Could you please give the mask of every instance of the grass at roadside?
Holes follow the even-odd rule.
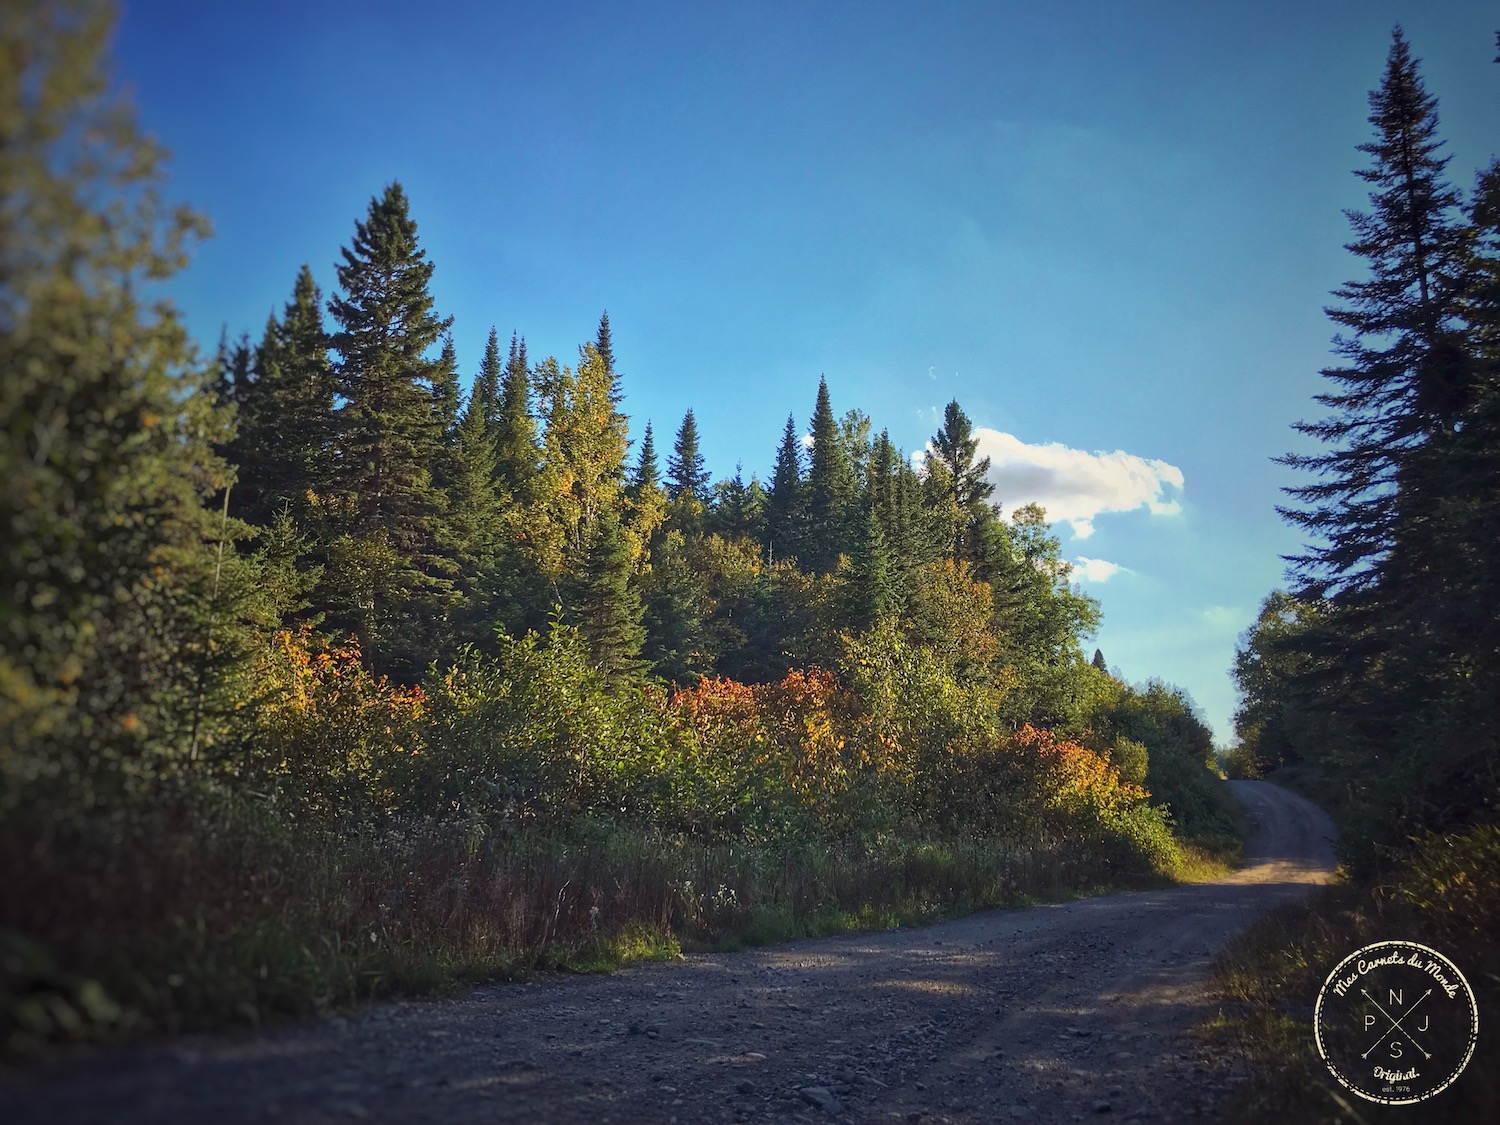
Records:
[[[1222,1008],[1203,1031],[1211,1040],[1249,1060],[1255,1077],[1233,1094],[1220,1111],[1228,1121],[1300,1123],[1431,1120],[1434,1114],[1454,1123],[1500,1120],[1500,1041],[1484,1027],[1500,1013],[1500,831],[1484,829],[1461,835],[1432,837],[1398,863],[1378,886],[1358,886],[1345,880],[1266,917],[1229,945],[1218,959],[1213,985]],[[1476,1053],[1461,1078],[1432,1101],[1413,1106],[1386,1107],[1362,1100],[1337,1084],[1316,1052],[1312,1023],[1318,991],[1337,962],[1366,944],[1393,938],[1417,941],[1445,954],[1462,969],[1478,1000],[1481,1031]]]
[[[1134,860],[1101,864],[1099,850],[1064,840],[884,840],[837,846],[821,840],[771,847],[740,843],[704,843],[629,827],[600,825],[565,836],[539,834],[480,841],[449,833],[376,838],[307,831],[294,840],[278,824],[239,822],[207,847],[195,831],[175,838],[165,825],[133,841],[131,854],[98,871],[83,904],[123,921],[100,941],[86,916],[54,920],[54,930],[79,935],[61,955],[0,930],[0,999],[14,1016],[5,1047],[12,1055],[61,1041],[107,1041],[225,1025],[249,1026],[337,1010],[365,998],[447,994],[466,985],[517,978],[539,970],[607,971],[632,962],[676,958],[683,948],[728,950],[800,938],[927,924],[977,910],[1206,877],[1223,869],[1223,859],[1173,844],[1156,872]],[[47,894],[48,873],[34,870],[35,895]],[[118,878],[120,867],[141,873],[132,883]]]

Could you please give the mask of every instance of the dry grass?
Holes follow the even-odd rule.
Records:
[[[431,822],[378,834],[309,827],[296,832],[243,806],[163,811],[151,825],[91,842],[95,863],[80,866],[76,839],[54,861],[42,852],[0,874],[5,911],[29,931],[58,935],[47,950],[0,929],[0,997],[6,1050],[21,1053],[51,1042],[121,1038],[327,1012],[367,997],[441,993],[469,983],[508,979],[540,969],[600,972],[634,960],[676,957],[681,946],[728,948],[857,930],[919,924],[981,908],[1077,893],[1112,881],[1079,847],[1065,844],[888,839],[877,843],[710,843],[619,825],[580,825],[566,835],[540,832],[496,839]]]
[[[1250,1060],[1256,1077],[1234,1093],[1222,1111],[1227,1120],[1308,1125],[1313,1123],[1441,1120],[1457,1123],[1500,1121],[1500,1039],[1481,1030],[1477,1051],[1461,1078],[1435,1099],[1413,1106],[1387,1107],[1362,1100],[1336,1084],[1316,1052],[1311,1024],[1317,993],[1334,966],[1352,951],[1379,940],[1398,938],[1432,945],[1459,965],[1475,992],[1482,1030],[1500,1011],[1500,832],[1485,830],[1465,836],[1434,837],[1399,864],[1379,887],[1358,887],[1346,881],[1325,889],[1304,902],[1269,915],[1225,949],[1218,960],[1214,984],[1222,1007],[1218,1018],[1204,1029],[1208,1036]]]

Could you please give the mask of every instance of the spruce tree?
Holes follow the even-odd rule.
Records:
[[[431,374],[431,391],[434,409],[438,416],[444,442],[450,444],[455,439],[463,404],[456,353],[451,334],[443,336],[443,343],[439,358]]]
[[[944,423],[931,442],[932,452],[946,471],[943,479],[947,495],[941,498],[957,512],[954,522],[953,558],[974,563],[974,547],[977,536],[976,521],[983,520],[988,499],[995,489],[986,478],[990,465],[990,458],[975,459],[978,443],[973,434],[972,422],[954,399],[945,408]]]
[[[896,614],[900,606],[900,596],[879,518],[873,507],[867,507],[862,533],[856,545],[846,588],[846,615],[851,627],[860,631],[867,630]]]
[[[461,390],[456,351],[450,333],[444,336],[442,348],[431,378],[431,392],[434,410],[438,417],[440,428],[440,441],[432,465],[432,479],[434,484],[446,494],[450,491],[459,469],[456,458],[458,430],[464,407],[464,397]]]
[[[674,502],[684,496],[705,505],[709,498],[709,475],[699,448],[699,441],[694,414],[690,407],[686,412],[676,435],[673,452],[668,461],[667,495]]]
[[[905,578],[917,568],[940,557],[946,550],[943,540],[929,533],[930,517],[924,505],[923,483],[904,454],[898,450],[895,460],[894,478],[890,491],[890,517],[888,521],[887,542],[897,572]]]
[[[323,320],[322,297],[309,267],[304,264],[298,272],[291,297],[279,318],[270,316],[252,362],[246,341],[233,351],[232,400],[238,403],[236,435],[223,452],[239,468],[231,509],[246,521],[265,528],[284,510],[305,530],[321,519],[322,503],[332,477],[332,445],[334,430],[334,377]]]
[[[629,488],[633,496],[638,497],[648,490],[656,489],[659,485],[659,470],[652,426],[649,420],[646,425],[636,464],[631,475]]]
[[[1473,665],[1462,655],[1476,628],[1461,610],[1469,569],[1454,531],[1464,523],[1459,464],[1483,386],[1461,318],[1472,267],[1471,236],[1458,212],[1459,194],[1446,180],[1435,98],[1428,94],[1400,28],[1394,32],[1381,85],[1369,95],[1373,139],[1359,148],[1371,162],[1356,173],[1370,188],[1370,210],[1347,213],[1356,237],[1346,247],[1363,261],[1368,274],[1339,288],[1328,314],[1340,330],[1333,343],[1343,365],[1323,370],[1333,387],[1315,398],[1333,413],[1295,428],[1323,443],[1320,453],[1282,457],[1280,462],[1315,475],[1313,482],[1287,489],[1300,506],[1281,508],[1282,516],[1311,537],[1302,554],[1289,558],[1296,599],[1317,605],[1316,628],[1302,639],[1315,689],[1326,702],[1338,744],[1324,758],[1377,780],[1354,787],[1344,830],[1353,837],[1397,839],[1471,810],[1481,763],[1491,779],[1483,801],[1496,802],[1496,758],[1462,721],[1461,685],[1475,682]]]
[[[895,491],[896,453],[887,431],[883,430],[873,442],[865,484],[865,494],[868,505],[880,521],[884,538],[890,543],[895,527]]]
[[[495,450],[497,471],[499,462],[499,422],[502,395],[501,384],[503,369],[500,357],[497,330],[492,326],[488,335],[478,375],[471,393],[469,409],[473,410],[475,401],[481,404],[481,416],[484,422],[487,436]]]
[[[765,548],[771,560],[795,559],[802,549],[805,524],[805,509],[802,480],[801,444],[794,417],[789,414],[785,427],[783,437],[777,452],[771,485],[766,504]]]
[[[497,473],[506,490],[517,499],[530,498],[533,479],[537,472],[540,456],[536,423],[531,410],[531,375],[527,357],[525,341],[513,334],[504,374],[495,423],[495,440],[497,452]]]
[[[1435,436],[1452,428],[1469,395],[1456,329],[1466,238],[1457,210],[1458,194],[1443,178],[1447,158],[1439,155],[1436,99],[1428,94],[1400,29],[1394,32],[1382,85],[1369,96],[1375,139],[1359,147],[1373,162],[1356,174],[1371,186],[1371,211],[1348,213],[1356,238],[1347,248],[1366,262],[1370,275],[1334,290],[1340,303],[1327,312],[1341,330],[1334,347],[1346,364],[1322,372],[1335,388],[1315,397],[1334,412],[1321,421],[1297,423],[1295,428],[1326,445],[1322,453],[1285,455],[1279,462],[1316,475],[1318,480],[1286,490],[1303,506],[1280,508],[1283,517],[1315,538],[1304,553],[1291,559],[1302,597],[1353,595],[1352,601],[1376,588],[1392,562],[1400,525],[1426,518],[1403,498],[1406,471],[1419,450]]]
[[[486,407],[482,383],[476,383],[457,426],[453,452],[454,474],[449,488],[450,506],[449,522],[469,575],[483,570],[493,563],[504,538],[503,501],[496,484],[496,455],[486,424]]]
[[[592,342],[580,348],[578,368],[559,367],[553,360],[542,364],[538,377],[551,401],[542,443],[544,465],[551,489],[549,503],[554,520],[563,530],[576,562],[589,541],[589,526],[606,509],[617,511],[625,482],[624,462],[628,446],[628,419],[615,408],[615,379]]]
[[[591,523],[583,568],[575,583],[574,610],[581,632],[587,641],[595,664],[608,674],[623,675],[638,671],[644,666],[640,656],[645,640],[642,606],[637,592],[630,582],[632,566],[630,552],[618,518],[613,508],[604,508]]]
[[[745,538],[758,541],[763,536],[765,494],[754,475],[748,484],[744,481],[742,464],[737,464],[734,477],[714,484],[714,498],[711,510],[711,525],[713,530],[730,540]]]
[[[342,291],[330,301],[330,312],[339,328],[331,342],[340,357],[336,382],[342,400],[337,448],[342,525],[347,539],[340,547],[344,601],[335,620],[356,631],[369,658],[380,668],[413,676],[425,665],[445,607],[453,601],[453,565],[445,522],[447,500],[432,478],[444,452],[444,418],[437,408],[433,384],[443,382],[442,360],[428,357],[451,323],[435,315],[429,287],[433,269],[417,241],[417,228],[401,185],[393,182],[371,205],[337,271]]]
[[[612,343],[612,336],[607,309],[601,316],[596,335],[595,347],[611,376],[615,373],[615,359]]]
[[[333,480],[332,448],[334,435],[335,380],[323,318],[322,296],[309,267],[304,264],[298,272],[292,295],[272,333],[262,347],[255,422],[263,434],[260,443],[265,450],[260,487],[268,508],[278,510],[286,504],[303,527],[316,520],[317,507]]]
[[[647,584],[643,622],[647,633],[643,653],[655,675],[676,683],[689,685],[712,668],[712,640],[705,622],[705,604],[708,599],[703,575],[688,556],[687,541],[681,532],[675,529],[667,532],[652,553],[652,566]]]
[[[872,420],[865,412],[857,408],[850,408],[840,421],[840,437],[854,482],[855,491],[861,491],[867,488],[873,444],[871,437]]]
[[[837,566],[839,557],[849,546],[855,491],[854,471],[844,444],[841,428],[832,411],[826,380],[821,378],[811,428],[813,441],[808,476],[805,486],[808,535],[800,557],[805,566],[814,573],[829,573]]]

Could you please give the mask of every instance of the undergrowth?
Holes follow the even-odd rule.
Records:
[[[708,679],[687,690],[611,683],[592,666],[579,635],[561,627],[545,638],[502,639],[500,659],[470,653],[411,688],[370,675],[355,648],[284,633],[263,654],[264,703],[243,720],[249,733],[198,762],[101,760],[94,775],[36,772],[0,824],[0,1044],[11,1053],[62,1043],[268,1021],[336,1010],[362,998],[432,993],[546,969],[597,971],[694,948],[724,948],[926,922],[985,907],[1217,874],[1228,852],[1183,844],[1172,830],[1196,805],[1158,806],[1099,751],[1053,733],[1001,722],[994,685],[964,681],[890,632],[852,642],[842,676],[814,669],[758,686]]]
[[[1228,946],[1217,960],[1214,985],[1222,1009],[1204,1032],[1247,1058],[1255,1074],[1220,1110],[1228,1121],[1302,1123],[1443,1120],[1458,1122],[1500,1121],[1500,1043],[1483,1029],[1500,1009],[1500,830],[1488,826],[1460,834],[1432,836],[1394,863],[1378,883],[1360,886],[1347,879],[1269,915]],[[1318,992],[1334,967],[1349,953],[1386,938],[1415,941],[1437,949],[1457,964],[1473,989],[1479,1009],[1481,1030],[1476,1051],[1462,1076],[1451,1087],[1421,1105],[1388,1107],[1365,1101],[1337,1084],[1316,1051],[1312,1023]]]

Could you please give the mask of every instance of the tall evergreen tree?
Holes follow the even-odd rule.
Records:
[[[995,488],[986,478],[990,465],[990,458],[974,459],[979,443],[973,435],[972,423],[955,399],[945,407],[944,423],[931,442],[933,454],[947,471],[944,477],[946,495],[943,499],[955,509],[953,552],[955,559],[975,562],[973,549],[977,536],[975,522],[984,518],[984,509]]]
[[[895,523],[895,491],[896,453],[886,430],[882,430],[872,444],[865,484],[865,494],[867,502],[881,524],[883,537],[890,543]]]
[[[813,442],[806,486],[808,537],[800,557],[805,566],[815,573],[829,573],[837,566],[839,557],[850,545],[851,517],[854,513],[855,487],[854,471],[844,444],[842,430],[832,411],[826,380],[821,378],[811,428]]]
[[[338,616],[358,633],[367,655],[379,666],[411,676],[424,667],[444,607],[453,600],[452,564],[445,541],[446,498],[432,479],[443,452],[444,418],[435,407],[434,380],[442,380],[441,361],[428,357],[451,323],[435,315],[429,286],[433,268],[417,241],[417,229],[401,184],[393,183],[371,205],[337,271],[343,292],[330,301],[329,310],[339,328],[331,342],[338,353],[337,384],[342,400],[337,451],[346,541],[341,550],[344,603]]]
[[[497,474],[508,492],[518,499],[530,496],[532,481],[536,474],[540,456],[536,423],[531,410],[531,372],[528,364],[525,341],[513,334],[504,373],[496,420]]]
[[[894,615],[900,609],[900,596],[879,518],[872,506],[867,506],[863,529],[853,556],[847,587],[847,603],[846,612],[850,625],[857,630],[866,630]]]
[[[493,562],[504,538],[503,503],[496,482],[496,455],[486,423],[486,406],[482,384],[476,383],[457,426],[453,452],[454,473],[449,489],[451,503],[449,522],[454,531],[458,547],[471,574],[483,570]]]
[[[744,481],[742,464],[737,464],[734,477],[714,484],[714,501],[711,509],[713,530],[729,539],[746,538],[759,541],[764,531],[764,511],[766,496],[757,479],[753,476],[748,484]]]
[[[802,549],[805,524],[805,506],[803,494],[801,444],[794,417],[789,414],[776,456],[771,485],[766,504],[766,551],[773,560],[796,558]]]
[[[640,598],[630,581],[632,566],[630,554],[618,517],[610,506],[602,510],[589,526],[589,540],[582,569],[575,585],[574,606],[580,630],[588,642],[595,663],[609,674],[622,675],[640,670],[642,663],[640,656],[645,639]]]
[[[495,451],[498,472],[499,440],[499,421],[502,395],[501,382],[503,372],[496,329],[492,326],[488,335],[478,375],[471,393],[469,410],[473,410],[475,401],[481,404],[481,416],[484,421],[487,434]]]
[[[667,531],[653,552],[643,619],[647,635],[643,652],[654,674],[675,683],[691,684],[712,668],[712,640],[705,622],[705,603],[707,599],[704,577],[688,555],[687,542],[680,530]]]
[[[616,372],[610,324],[607,309],[601,315],[596,335],[595,347],[607,369],[613,376]]]
[[[659,467],[655,448],[652,424],[647,421],[636,464],[631,475],[630,486],[632,494],[638,497],[645,491],[659,487]]]
[[[929,533],[930,517],[924,505],[923,483],[904,454],[898,451],[895,460],[894,478],[890,491],[890,516],[885,534],[894,565],[903,579],[917,568],[936,559],[946,551],[942,540]]]
[[[259,509],[246,509],[246,519],[264,525],[269,514],[288,506],[299,523],[306,527],[332,483],[335,392],[334,373],[329,354],[329,339],[323,323],[322,296],[308,265],[302,265],[280,319],[272,321],[261,346],[253,409],[241,424],[253,427],[259,456],[253,484],[263,498]]]
[[[684,496],[705,505],[709,498],[709,475],[699,448],[699,440],[694,413],[690,407],[686,412],[676,435],[673,452],[668,461],[667,491],[669,498],[675,501]]]
[[[870,463],[873,447],[871,435],[872,424],[869,415],[857,408],[850,408],[840,421],[840,437],[854,480],[855,491],[867,489]]]
[[[1436,99],[1428,94],[1400,28],[1394,32],[1382,85],[1369,96],[1375,139],[1358,147],[1374,159],[1356,175],[1372,186],[1370,212],[1349,212],[1356,239],[1347,247],[1366,261],[1370,275],[1334,290],[1341,303],[1327,311],[1341,330],[1334,343],[1345,364],[1322,372],[1336,387],[1315,398],[1335,413],[1317,422],[1299,422],[1295,428],[1329,447],[1313,455],[1287,454],[1280,463],[1318,475],[1316,481],[1287,490],[1303,506],[1282,508],[1282,516],[1318,540],[1291,561],[1303,596],[1361,594],[1377,585],[1389,567],[1402,521],[1422,520],[1422,513],[1404,508],[1403,477],[1416,452],[1438,433],[1451,428],[1468,399],[1469,388],[1456,331],[1466,238],[1457,210],[1459,195],[1443,178],[1447,158],[1439,155]]]
[[[455,438],[464,403],[460,382],[456,352],[451,334],[443,336],[442,348],[437,362],[432,371],[430,382],[434,408],[438,416],[444,441],[450,444]]]

